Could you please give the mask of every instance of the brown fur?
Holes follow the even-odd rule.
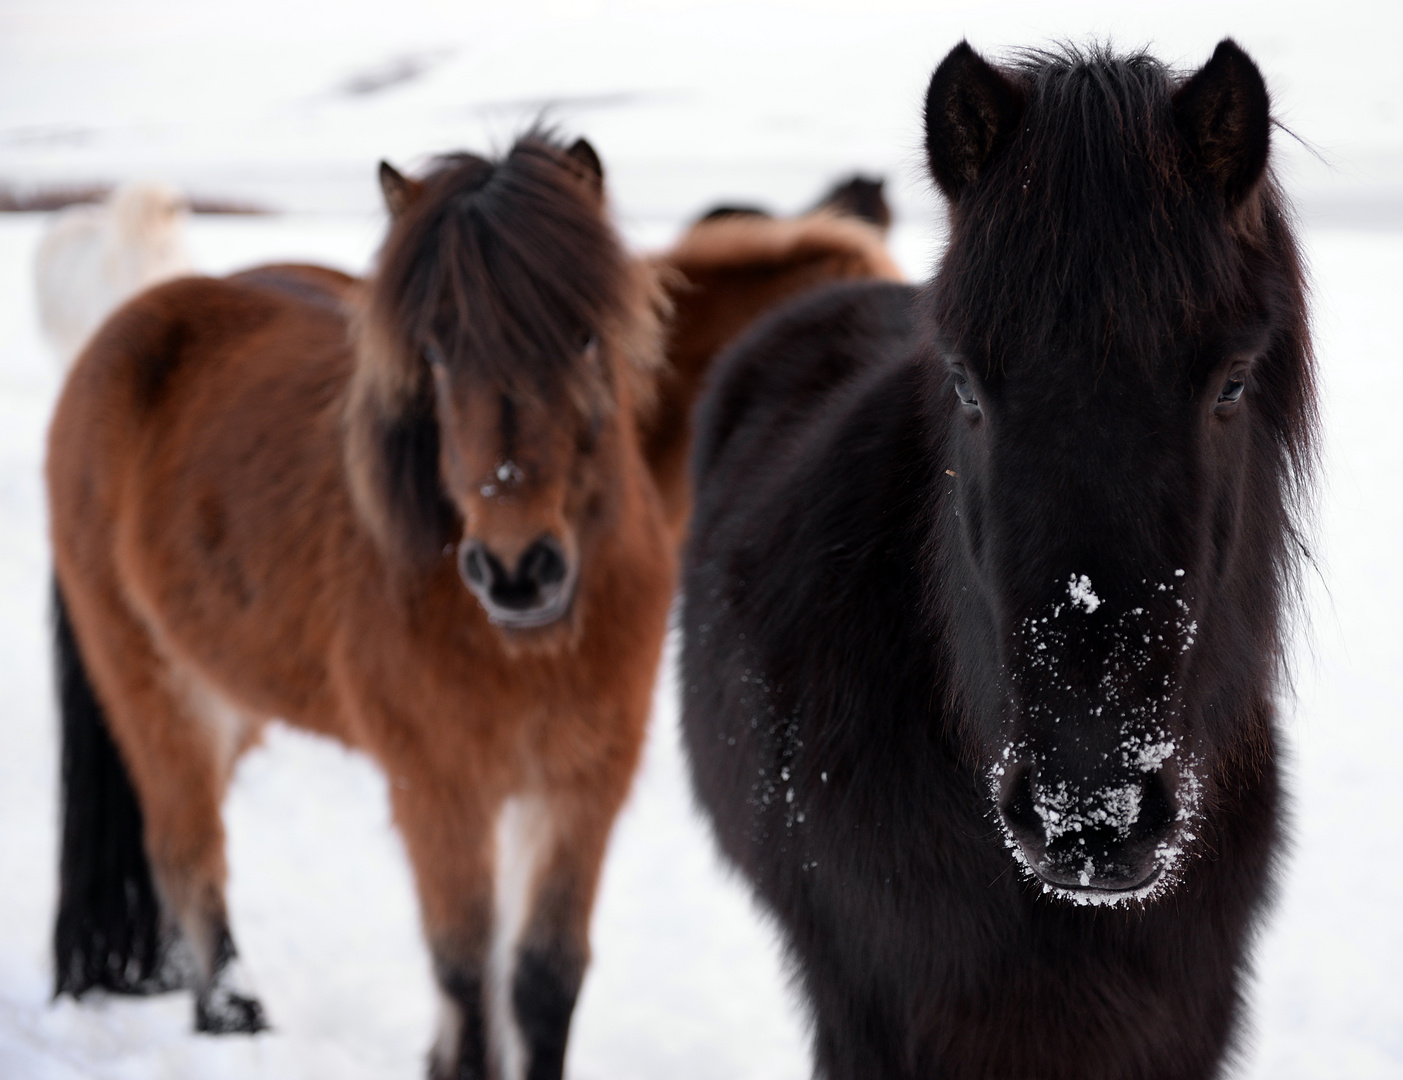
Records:
[[[493,921],[494,825],[507,798],[533,798],[546,808],[548,831],[519,944],[513,998],[531,1077],[551,1074],[588,955],[587,924],[606,839],[637,762],[674,581],[674,554],[632,417],[656,363],[657,321],[649,272],[623,258],[596,190],[559,168],[561,150],[533,136],[514,147],[586,234],[579,248],[605,264],[591,386],[611,407],[561,394],[576,372],[537,366],[513,428],[496,405],[518,391],[502,371],[475,368],[466,353],[450,358],[431,380],[377,292],[416,213],[432,214],[435,194],[452,197],[452,176],[432,176],[394,224],[378,277],[363,286],[335,272],[306,267],[269,267],[221,280],[189,278],[149,292],[114,316],[79,360],[55,410],[47,462],[56,576],[92,683],[145,813],[145,841],[160,897],[196,953],[202,995],[219,974],[221,936],[228,938],[221,802],[236,759],[273,716],[366,750],[387,772],[396,821],[406,839],[437,977],[452,1014],[435,1053],[434,1076],[496,1075],[505,1051],[483,1016]],[[579,578],[567,616],[537,630],[495,626],[455,569],[451,543],[474,535],[504,549],[543,530],[566,533]],[[379,432],[406,420],[439,426],[430,486],[442,503],[416,520],[398,505]],[[486,497],[478,475],[506,454],[524,464],[519,486]],[[487,164],[510,179],[511,161]],[[566,257],[563,272],[589,274]],[[428,417],[411,415],[429,397]]]
[[[826,282],[867,278],[902,280],[902,276],[883,244],[883,230],[869,223],[821,209],[795,219],[775,219],[752,213],[705,218],[694,225],[660,261],[675,311],[667,348],[669,366],[661,381],[659,407],[644,431],[645,450],[665,503],[669,527],[680,537],[691,507],[687,463],[692,431],[691,407],[716,356],[762,314],[795,295]]]

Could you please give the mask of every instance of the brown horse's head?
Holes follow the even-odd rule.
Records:
[[[394,218],[358,329],[358,358],[349,411],[348,464],[360,513],[390,559],[420,567],[454,554],[460,574],[494,624],[516,633],[575,626],[577,583],[593,552],[616,524],[621,471],[640,468],[633,415],[649,397],[660,346],[656,285],[643,264],[628,259],[605,214],[602,169],[593,149],[582,139],[567,149],[534,132],[496,161],[465,154],[446,157],[422,180],[410,180],[382,164],[381,183]]]

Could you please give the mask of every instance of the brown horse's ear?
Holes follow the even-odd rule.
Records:
[[[1214,181],[1230,208],[1237,205],[1253,191],[1266,169],[1270,136],[1270,110],[1267,89],[1258,67],[1233,40],[1225,38],[1218,44],[1210,61],[1176,91],[1172,100],[1176,124],[1188,148],[1190,159]]]
[[[392,217],[399,217],[417,198],[422,190],[422,184],[403,175],[386,161],[382,160],[379,165],[379,181],[386,205]]]
[[[597,193],[602,194],[603,189],[604,173],[602,163],[596,151],[586,139],[580,138],[567,149],[566,154],[582,169],[582,174],[591,184]]]
[[[932,177],[949,200],[955,203],[984,172],[1015,133],[1022,118],[1025,104],[1024,91],[977,54],[964,40],[947,55],[934,72],[928,88],[925,111],[927,156]]]

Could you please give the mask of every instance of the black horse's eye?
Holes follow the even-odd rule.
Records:
[[[579,334],[577,340],[577,349],[581,354],[586,353],[594,349],[597,344],[597,337],[592,331],[582,330]]]
[[[1230,405],[1237,402],[1241,397],[1245,388],[1245,374],[1239,373],[1230,376],[1221,389],[1217,399],[1217,405]]]
[[[964,376],[956,374],[953,385],[955,393],[963,405],[974,410],[979,408],[979,402],[972,388]]]
[[[424,360],[432,367],[440,367],[444,365],[445,361],[443,354],[435,342],[424,342],[421,347],[421,354]]]

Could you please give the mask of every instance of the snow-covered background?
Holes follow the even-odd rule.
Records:
[[[288,212],[281,217],[196,219],[191,240],[197,266],[214,273],[272,258],[316,259],[353,270],[368,266],[383,226],[373,176],[380,156],[410,167],[435,150],[500,146],[539,114],[591,139],[603,155],[618,215],[637,246],[660,246],[705,203],[741,199],[796,210],[846,170],[884,173],[900,219],[893,245],[909,274],[924,277],[935,254],[937,205],[920,177],[920,102],[931,67],[963,35],[987,51],[1097,35],[1193,66],[1230,33],[1262,64],[1282,119],[1310,148],[1278,136],[1279,164],[1300,208],[1312,273],[1327,430],[1318,555],[1297,656],[1297,697],[1282,710],[1292,749],[1295,834],[1279,905],[1259,944],[1250,1035],[1238,1075],[1265,1078],[1403,1077],[1403,858],[1397,838],[1403,818],[1403,630],[1402,365],[1395,326],[1403,283],[1403,5],[1289,0],[1000,2],[770,5],[248,0],[0,0],[0,183],[25,188],[159,175],[203,196],[253,200]],[[56,751],[46,644],[47,559],[40,469],[43,433],[58,380],[38,335],[29,270],[43,215],[0,216],[0,982],[0,1078],[419,1077],[434,1007],[407,869],[376,769],[334,745],[280,728],[241,765],[228,807],[233,928],[277,1030],[255,1039],[192,1036],[189,997],[50,1003],[47,943],[54,896]],[[808,1075],[802,1017],[786,986],[772,932],[720,866],[690,801],[677,744],[670,664],[661,675],[648,757],[612,844],[594,927],[595,958],[577,1014],[567,1071],[573,1078],[786,1079]]]

